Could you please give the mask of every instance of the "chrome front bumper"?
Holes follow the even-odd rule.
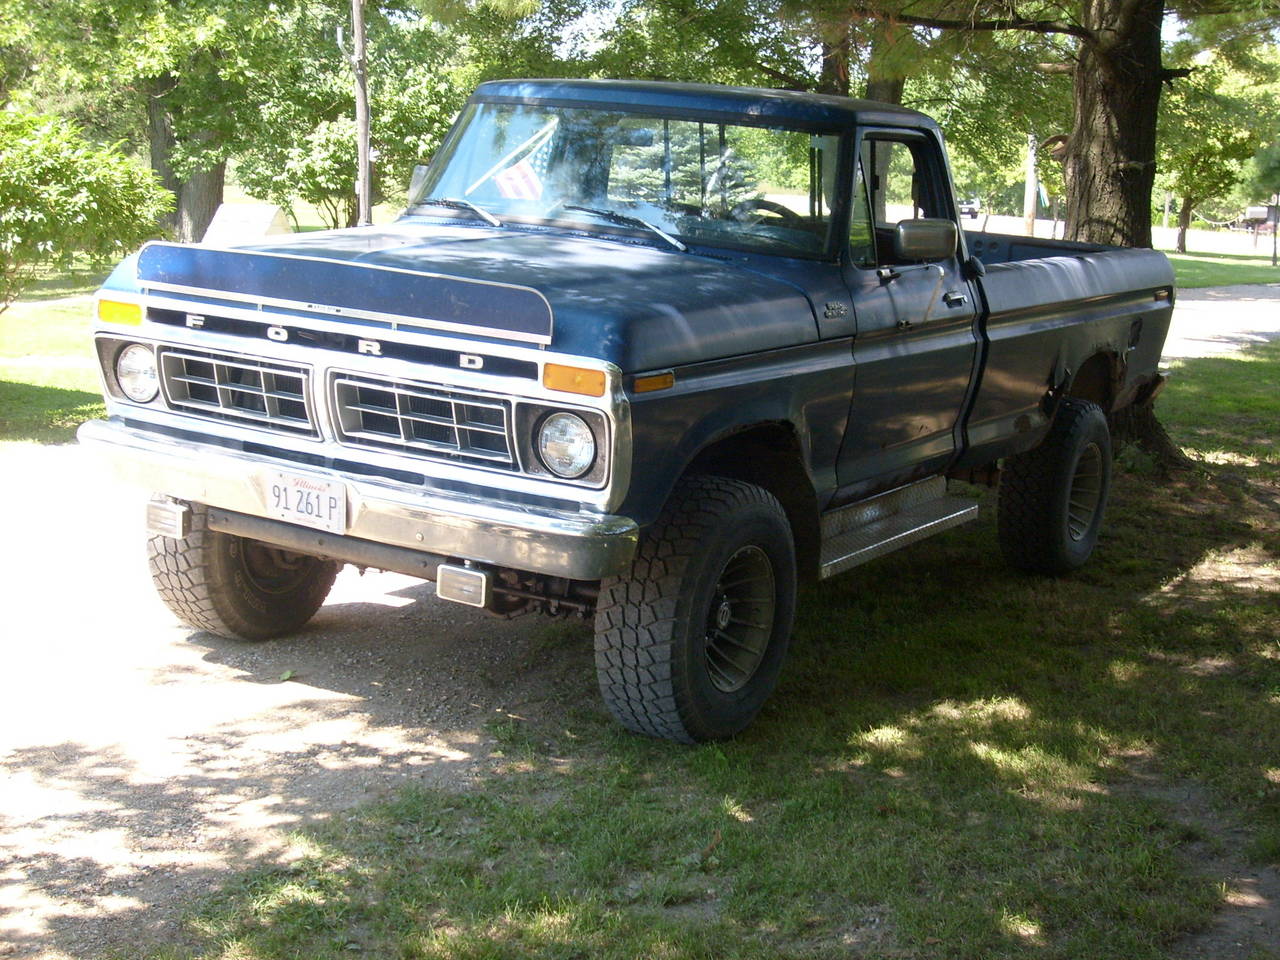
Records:
[[[110,421],[88,421],[78,429],[78,441],[103,459],[118,479],[168,496],[269,519],[265,498],[267,476],[279,470],[343,482],[348,492],[347,536],[448,557],[454,557],[576,580],[593,580],[623,572],[632,560],[638,537],[637,523],[624,517],[518,507],[467,495],[412,491],[395,484],[282,461],[277,462],[220,447],[175,439]]]

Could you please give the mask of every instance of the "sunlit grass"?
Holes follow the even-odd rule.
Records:
[[[1174,268],[1177,286],[1181,288],[1213,287],[1244,284],[1280,283],[1280,269],[1271,265],[1269,254],[1260,253],[1256,256],[1205,254],[1190,252],[1185,255],[1166,253]]]

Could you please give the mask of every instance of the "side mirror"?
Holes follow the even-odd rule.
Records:
[[[935,261],[945,259],[954,255],[958,244],[958,228],[952,220],[938,218],[923,218],[901,221],[896,225],[894,237],[895,258],[900,262],[911,261]]]

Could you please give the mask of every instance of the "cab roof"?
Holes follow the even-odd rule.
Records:
[[[495,80],[481,84],[471,98],[471,102],[517,102],[651,111],[692,118],[709,116],[825,129],[843,129],[856,124],[871,124],[936,130],[936,123],[926,115],[910,109],[874,101],[765,88],[735,87],[704,84],[622,80],[542,79]]]

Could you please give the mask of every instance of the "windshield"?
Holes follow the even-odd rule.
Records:
[[[466,201],[503,220],[571,222],[577,228],[616,232],[621,217],[642,221],[633,227],[643,233],[646,225],[688,242],[731,247],[788,256],[821,256],[827,251],[836,179],[839,137],[778,128],[667,118],[622,111],[540,105],[483,103],[468,105],[453,136],[410,201],[410,207],[434,200]]]

